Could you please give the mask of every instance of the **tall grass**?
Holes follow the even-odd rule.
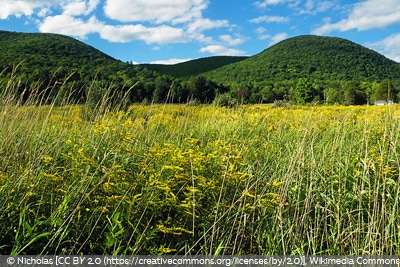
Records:
[[[280,107],[258,105],[227,108],[208,106],[162,105],[133,105],[122,110],[108,106],[108,97],[99,98],[97,102],[75,105],[64,98],[48,102],[34,94],[23,105],[13,92],[18,81],[12,79],[1,91],[0,126],[0,254],[174,254],[266,254],[271,255],[314,254],[343,255],[368,254],[395,254],[399,252],[399,169],[399,126],[400,110],[398,105],[379,107],[372,106],[352,107],[329,106],[309,107],[292,106]]]

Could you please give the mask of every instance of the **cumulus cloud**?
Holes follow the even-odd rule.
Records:
[[[0,0],[0,19],[6,19],[10,16],[15,15],[16,17],[27,16],[33,15],[35,11],[45,8],[54,4],[58,4],[62,1],[60,0],[53,0],[55,1],[47,0],[34,0],[30,1],[26,0]]]
[[[366,45],[372,48],[382,52],[387,57],[395,61],[400,62],[400,52],[399,48],[400,38],[400,34],[393,34],[380,41],[372,43],[367,43]]]
[[[164,22],[181,23],[197,17],[201,17],[202,12],[207,6],[205,0],[171,0],[167,1],[163,0],[154,0],[150,1],[146,0],[136,0],[133,4],[131,0],[107,0],[104,9],[105,14],[112,19],[123,22],[128,22],[147,21],[157,23],[166,23]]]
[[[125,25],[119,26],[103,25],[99,30],[100,36],[104,39],[108,40],[112,42],[118,42],[122,43],[134,40],[141,40],[149,44],[154,44],[181,43],[186,41],[186,38],[182,29],[172,27],[165,25],[158,26],[154,27],[146,27],[140,24],[136,25]]]
[[[157,43],[160,44],[170,43],[185,42],[184,30],[178,28],[174,28],[166,25],[162,25],[154,27],[146,27],[140,24],[134,25],[120,25],[116,26],[112,25],[108,25],[98,20],[93,15],[89,20],[85,21],[83,19],[63,14],[46,18],[40,26],[39,28],[41,32],[54,32],[66,35],[74,36],[85,39],[87,35],[94,33],[99,33],[100,37],[111,42],[118,42],[122,43],[134,40],[141,40],[149,44]]]
[[[222,41],[225,46],[235,46],[245,41],[241,38],[234,38],[228,35],[221,35],[217,41],[211,36],[206,34],[206,31],[221,28],[231,29],[232,25],[226,20],[212,20],[203,16],[203,12],[208,6],[209,0],[134,0],[52,0],[0,0],[0,19],[5,19],[11,15],[20,16],[32,16],[36,22],[40,32],[57,33],[85,39],[91,34],[98,34],[101,38],[111,42],[125,42],[140,40],[148,44],[162,44],[181,43],[194,41],[206,45],[217,45],[221,51],[215,53],[233,54],[242,52],[237,50],[226,48],[222,49],[219,45]],[[99,20],[95,11],[101,8],[104,10],[105,19]],[[209,47],[205,50],[213,48]]]
[[[73,16],[62,14],[63,15],[50,16],[44,19],[44,20],[39,27],[40,32],[57,33],[66,35],[75,36],[84,39],[89,34],[97,32],[102,26],[102,23],[98,21],[95,17],[91,17],[88,21],[83,21],[82,19],[73,17]]]
[[[188,23],[187,29],[188,33],[201,32],[206,30],[224,27],[228,27],[230,23],[226,20],[211,20],[207,18],[198,18],[198,19],[191,21],[193,22]]]
[[[312,31],[313,34],[326,34],[335,31],[346,31],[354,29],[361,31],[377,28],[383,28],[400,22],[400,6],[398,0],[385,0],[384,2],[380,0],[367,0],[354,5],[348,17],[335,23],[326,23]]]
[[[231,28],[229,21],[225,20],[211,20],[207,18],[197,18],[187,23],[185,27],[185,31],[189,39],[198,41],[199,42],[205,44],[214,44],[218,41],[216,40],[210,36],[205,35],[204,32],[208,30],[223,28]]]
[[[239,50],[230,48],[223,45],[218,44],[214,45],[209,45],[200,49],[200,52],[203,53],[209,53],[215,55],[235,56],[244,54],[244,51]]]
[[[223,43],[228,45],[235,46],[243,43],[246,41],[242,38],[233,38],[232,36],[228,35],[220,35],[219,38]]]
[[[99,3],[99,0],[90,0],[88,1],[76,0],[74,1],[68,2],[63,5],[63,10],[64,10],[63,14],[68,15],[78,16],[81,15],[87,15],[93,12]]]
[[[14,15],[18,17],[25,16],[31,16],[37,14],[39,17],[43,17],[50,13],[51,8],[58,7],[60,6],[63,10],[63,14],[72,15],[76,16],[79,15],[87,15],[94,11],[94,10],[99,4],[100,0],[15,0],[0,0],[0,19],[5,19],[10,16]]]
[[[40,8],[40,9],[37,13],[38,17],[42,18],[47,16],[47,15],[51,13],[51,9],[48,5],[47,7],[44,7]]]
[[[211,44],[216,42],[212,38],[203,34],[203,32],[212,29],[231,26],[227,20],[212,20],[202,17],[202,10],[207,7],[206,0],[173,0],[169,1],[159,0],[137,0],[133,6],[131,0],[107,0],[103,5],[106,16],[119,22],[121,24],[111,24],[98,20],[92,13],[100,5],[100,0],[66,0],[57,4],[63,12],[57,15],[45,17],[39,24],[39,30],[42,32],[50,32],[63,34],[78,37],[82,39],[86,38],[88,34],[98,33],[100,37],[111,42],[127,42],[135,40],[141,40],[149,44],[162,44],[186,42],[195,40],[202,43]],[[43,5],[46,2],[37,0],[37,6]],[[24,13],[33,12],[32,8]],[[142,23],[134,23],[139,20]],[[84,17],[90,15],[89,19]]]

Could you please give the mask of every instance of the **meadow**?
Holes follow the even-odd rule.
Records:
[[[291,255],[304,254],[345,255],[391,255],[399,253],[400,225],[399,198],[400,152],[400,109],[399,105],[381,106],[304,106],[240,105],[229,108],[209,105],[194,106],[165,104],[133,105],[123,110],[104,109],[85,105],[24,105],[12,104],[3,99],[0,116],[0,254],[156,254],[224,255],[237,254]]]

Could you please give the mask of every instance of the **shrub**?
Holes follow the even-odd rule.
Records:
[[[223,93],[225,94],[221,94],[217,95],[212,103],[214,106],[223,107],[232,107],[236,105],[237,105],[237,101],[228,93]]]

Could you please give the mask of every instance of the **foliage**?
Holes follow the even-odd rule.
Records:
[[[231,96],[230,93],[223,93],[225,94],[220,94],[216,96],[213,102],[213,105],[220,107],[233,107],[238,104],[237,103],[236,99]]]
[[[228,91],[228,88],[221,86],[219,86],[215,83],[209,80],[202,76],[192,76],[188,81],[187,85],[190,95],[190,99],[196,99],[200,101],[202,103],[209,103],[213,101],[215,97],[216,94],[219,94],[224,93]]]
[[[381,100],[388,100],[397,101],[397,99],[398,89],[396,88],[391,80],[385,79],[383,82],[378,85],[375,84],[375,88],[372,89],[372,101]]]
[[[311,102],[314,98],[314,94],[315,89],[313,87],[312,83],[308,81],[308,80],[304,78],[300,78],[296,84],[296,86],[294,90],[296,102],[300,104],[303,104]]]

